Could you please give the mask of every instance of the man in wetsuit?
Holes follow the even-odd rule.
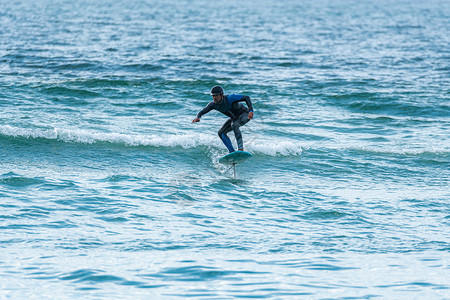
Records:
[[[243,142],[240,127],[244,125],[252,119],[254,115],[251,100],[250,102],[250,97],[246,96],[232,94],[224,95],[224,91],[222,87],[218,86],[214,86],[211,90],[211,94],[214,99],[207,106],[200,111],[192,122],[192,123],[199,122],[202,116],[214,109],[224,114],[230,118],[223,124],[222,128],[218,131],[218,135],[229,151],[230,153],[235,151],[230,139],[227,135],[227,133],[233,130],[237,143],[239,151],[243,151]],[[240,103],[245,101],[247,107]]]

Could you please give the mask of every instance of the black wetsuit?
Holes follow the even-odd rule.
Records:
[[[232,145],[231,141],[227,135],[227,133],[233,130],[238,145],[238,149],[243,149],[243,142],[241,133],[239,127],[245,125],[251,119],[248,119],[248,113],[253,111],[252,104],[250,98],[251,97],[239,95],[232,94],[228,95],[225,95],[223,99],[219,104],[212,101],[203,109],[197,114],[197,118],[199,119],[205,114],[214,109],[228,116],[229,118],[223,125],[218,134],[221,139],[229,151],[231,152],[235,151]],[[247,107],[240,103],[245,101],[247,106]]]

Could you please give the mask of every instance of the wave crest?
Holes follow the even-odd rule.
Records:
[[[74,143],[90,144],[101,143],[108,143],[129,146],[139,146],[162,147],[173,148],[180,147],[184,149],[190,149],[198,147],[202,147],[224,148],[220,141],[216,136],[202,133],[176,134],[146,135],[117,133],[97,132],[81,129],[61,129],[57,128],[49,129],[39,129],[19,128],[8,125],[0,126],[0,135],[11,137],[33,139],[41,139]],[[302,152],[302,147],[297,143],[293,141],[279,141],[270,143],[263,141],[251,140],[246,145],[246,150],[256,153],[272,156],[299,156]]]

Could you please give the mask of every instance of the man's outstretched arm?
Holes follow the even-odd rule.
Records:
[[[193,123],[200,122],[201,117],[205,114],[209,112],[213,109],[213,106],[214,102],[210,102],[209,104],[198,113],[196,117],[192,122]]]

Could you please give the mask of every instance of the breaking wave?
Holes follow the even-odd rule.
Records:
[[[60,141],[70,143],[79,143],[86,144],[107,143],[135,147],[140,146],[177,148],[190,149],[198,147],[208,147],[219,148],[223,147],[219,139],[214,135],[200,133],[190,134],[172,134],[150,135],[98,132],[82,129],[62,129],[58,128],[46,129],[39,129],[19,128],[8,125],[4,125],[0,127],[0,135],[7,137],[34,139],[41,139],[55,141]],[[298,141],[280,141],[270,144],[268,142],[256,140],[250,140],[246,146],[246,150],[259,154],[273,156],[298,156],[303,152],[302,147]]]

